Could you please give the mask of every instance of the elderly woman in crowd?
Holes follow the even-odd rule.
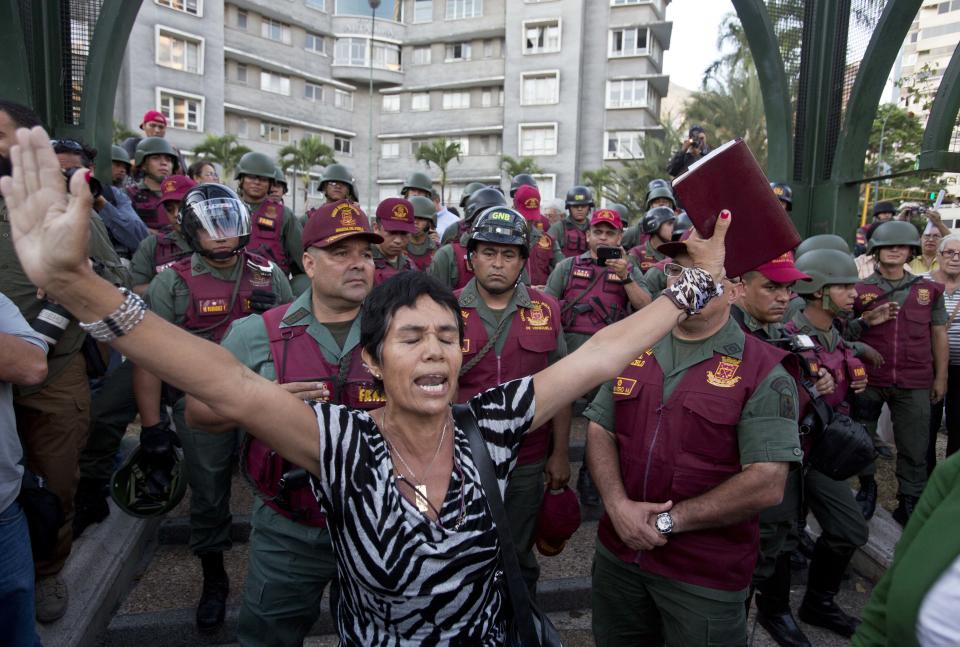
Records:
[[[369,413],[325,403],[306,405],[292,394],[246,369],[226,350],[187,333],[148,313],[136,295],[115,288],[92,273],[86,258],[87,220],[91,198],[81,175],[74,176],[68,196],[46,132],[20,130],[12,154],[14,173],[0,184],[8,206],[18,255],[30,279],[73,313],[92,336],[107,341],[132,360],[237,423],[313,475],[317,496],[328,518],[337,558],[341,589],[337,621],[342,642],[349,645],[504,644],[507,607],[495,579],[499,552],[497,536],[465,433],[453,423],[450,410],[461,365],[462,323],[456,298],[432,279],[415,273],[396,277],[375,290],[363,307],[361,338],[364,360],[385,391],[387,406]],[[723,239],[732,218],[724,211],[710,241],[693,234],[686,245],[696,265],[642,311],[599,332],[578,351],[533,376],[506,383],[475,396],[469,403],[493,460],[502,494],[524,433],[543,424],[582,393],[614,377],[628,363],[722,291]],[[217,204],[205,211],[216,219]]]
[[[947,390],[945,398],[931,405],[930,438],[927,455],[927,470],[931,474],[936,464],[936,442],[945,410],[947,435],[946,457],[960,449],[960,320],[960,238],[959,234],[950,234],[940,240],[937,250],[937,267],[926,276],[945,286],[944,296],[946,308],[948,314],[947,331],[950,353],[948,371]]]

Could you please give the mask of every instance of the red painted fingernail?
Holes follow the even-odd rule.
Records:
[[[90,184],[92,176],[92,171],[87,170],[84,176],[86,183]]]
[[[723,210],[721,213],[720,218],[723,219],[727,219],[729,218],[731,214],[729,210]]]

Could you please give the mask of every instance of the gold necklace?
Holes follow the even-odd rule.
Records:
[[[415,504],[419,512],[423,514],[427,513],[430,507],[426,485],[416,474],[404,458],[397,447],[388,440],[385,433],[385,438],[388,448],[394,452],[401,463],[406,469],[414,480]],[[427,477],[433,464],[436,460],[442,447],[449,422],[449,416],[443,426],[437,448],[433,457],[424,469],[424,477]],[[386,417],[384,412],[382,417],[382,421],[384,432],[386,432]],[[398,478],[402,479],[404,478],[402,474],[398,474]]]

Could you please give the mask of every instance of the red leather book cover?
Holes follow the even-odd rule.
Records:
[[[793,223],[771,189],[767,178],[746,143],[739,138],[721,145],[692,165],[688,171],[673,180],[674,191],[682,207],[686,210],[698,232],[705,237],[712,235],[718,214],[726,208],[733,214],[733,222],[726,236],[726,271],[728,276],[736,277],[795,248],[802,241]]]

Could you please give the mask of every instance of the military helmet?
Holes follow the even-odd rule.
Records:
[[[644,209],[650,209],[650,203],[654,200],[660,198],[665,198],[670,200],[675,208],[676,206],[676,199],[671,185],[667,180],[659,179],[654,179],[648,185],[648,189],[644,201]]]
[[[129,171],[130,165],[130,158],[126,150],[122,146],[114,144],[111,148],[111,161],[125,164]]]
[[[819,249],[831,249],[843,252],[849,254],[850,250],[849,246],[843,238],[835,234],[819,234],[810,237],[802,241],[795,251],[795,258],[799,258],[802,255],[808,252]]]
[[[472,253],[479,242],[520,246],[522,257],[527,258],[529,252],[529,244],[530,234],[529,225],[524,217],[518,211],[506,206],[494,206],[484,210],[477,216],[467,243],[468,252]]]
[[[288,184],[285,173],[279,166],[275,166],[274,182],[279,185],[282,186],[284,195],[288,192]]]
[[[166,139],[158,137],[146,137],[137,144],[134,161],[137,166],[141,166],[146,158],[153,155],[167,155],[173,159],[173,174],[179,170],[179,156],[173,147]]]
[[[693,227],[691,219],[685,210],[681,210],[680,214],[677,217],[674,227],[672,239],[674,241],[679,241],[684,235],[688,231]]]
[[[628,208],[624,205],[619,203],[609,203],[607,208],[617,212],[620,216],[622,222],[626,225],[630,220],[630,212]]]
[[[414,210],[414,217],[428,219],[430,220],[434,229],[437,225],[437,214],[435,205],[431,199],[423,196],[414,196],[408,199]]]
[[[792,188],[788,184],[781,182],[771,182],[770,186],[777,199],[784,203],[787,211],[792,211]]]
[[[591,207],[595,206],[594,198],[592,192],[588,187],[581,185],[576,185],[568,190],[566,195],[565,204],[568,209],[572,206],[581,206],[586,205]]]
[[[811,294],[829,285],[841,284],[854,284],[860,281],[856,264],[851,254],[834,249],[822,248],[811,250],[796,259],[795,266],[798,270],[810,276],[811,280],[800,280],[795,282],[793,288],[797,293],[802,295]]]
[[[476,181],[468,184],[463,190],[459,203],[461,209],[465,208],[467,202],[471,194],[478,190],[485,188],[486,185],[481,182],[476,182]]]
[[[412,188],[418,189],[428,193],[428,197],[432,198],[434,193],[432,180],[426,173],[415,171],[409,175],[401,189],[401,196],[407,197],[408,190]]]
[[[867,252],[870,253],[879,247],[905,245],[914,247],[914,254],[920,253],[921,245],[918,231],[913,224],[903,221],[890,221],[880,224],[875,230],[867,245]]]
[[[655,207],[647,211],[641,220],[640,225],[640,229],[643,234],[655,234],[664,223],[676,221],[676,215],[672,209],[664,206]]]
[[[477,215],[482,211],[489,208],[497,206],[508,206],[507,200],[503,193],[492,187],[484,187],[471,194],[466,204],[464,221],[472,222]]]
[[[347,185],[352,195],[353,201],[359,202],[359,195],[356,184],[356,180],[348,167],[335,163],[326,167],[320,181],[319,190],[323,194],[325,184],[330,181],[335,181]]]
[[[183,197],[178,214],[178,223],[181,234],[193,251],[209,258],[224,259],[237,254],[245,247],[250,237],[250,216],[247,208],[234,191],[225,185],[212,183],[198,185],[190,189]],[[211,252],[202,248],[199,236],[201,230],[206,231],[211,239],[218,240],[235,237],[239,237],[239,242],[236,248],[228,252]]]
[[[896,214],[897,210],[893,203],[888,201],[880,201],[874,204],[872,211],[872,216],[876,216],[881,213],[889,213]]]
[[[262,177],[273,181],[276,176],[277,167],[273,160],[267,155],[262,153],[252,151],[244,154],[240,159],[236,168],[235,179],[240,180],[247,175]]]
[[[157,517],[173,509],[184,497],[187,487],[187,478],[181,448],[174,449],[175,460],[170,473],[169,485],[156,492],[156,485],[150,482],[148,478],[151,467],[145,464],[145,453],[138,444],[127,456],[121,465],[113,473],[110,480],[110,494],[117,506],[130,515],[143,518]]]
[[[511,198],[514,197],[516,192],[520,186],[527,185],[538,189],[538,185],[535,179],[531,174],[525,173],[521,173],[514,176],[511,180],[511,184],[509,194]]]

